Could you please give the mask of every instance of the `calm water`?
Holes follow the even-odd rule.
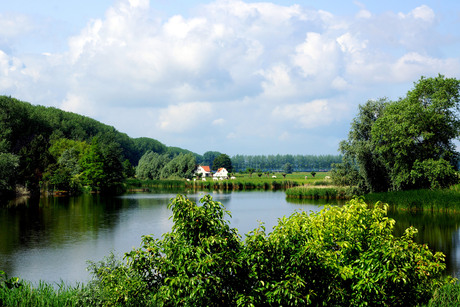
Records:
[[[157,237],[171,230],[172,222],[169,218],[172,213],[167,207],[169,200],[177,195],[174,193],[143,194],[128,194],[114,198],[86,195],[79,197],[55,197],[43,198],[35,202],[30,201],[6,208],[0,208],[0,270],[7,272],[8,276],[17,276],[34,282],[41,280],[52,282],[63,280],[67,282],[87,281],[89,277],[86,260],[100,261],[112,251],[120,256],[134,247],[140,246],[141,235],[152,234]],[[297,209],[319,211],[322,204],[296,204],[286,202],[284,192],[234,192],[232,193],[210,193],[214,199],[223,203],[232,214],[231,225],[239,230],[241,236],[257,227],[260,220],[265,223],[267,232],[277,223],[277,219],[285,215],[289,215]],[[186,195],[196,201],[201,197],[202,193]]]
[[[171,212],[166,205],[177,193],[156,193],[128,194],[114,198],[86,195],[79,197],[56,197],[44,198],[34,202],[30,201],[0,209],[0,270],[7,272],[9,276],[17,276],[35,282],[42,280],[49,282],[58,282],[62,280],[70,283],[87,281],[89,277],[86,260],[99,261],[111,251],[120,256],[124,253],[139,246],[142,235],[151,234],[157,237],[171,230]],[[252,192],[210,193],[214,200],[221,201],[232,214],[231,225],[237,228],[242,236],[257,227],[260,221],[264,223],[268,232],[277,222],[278,218],[289,215],[296,210],[318,211],[323,207],[323,202],[294,203],[286,201],[284,191],[272,192],[256,191]],[[456,275],[460,268],[460,215],[449,216],[445,215],[400,213],[391,215],[397,222],[397,231],[402,232],[406,227],[413,225],[419,229],[418,240],[446,254],[450,275]],[[204,193],[188,193],[187,196],[196,201]]]

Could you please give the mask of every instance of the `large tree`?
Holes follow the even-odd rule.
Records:
[[[348,185],[353,184],[357,185],[365,191],[376,192],[384,191],[388,190],[389,184],[389,179],[387,171],[382,160],[375,150],[375,145],[372,138],[371,131],[374,124],[383,114],[385,107],[389,102],[385,99],[369,100],[364,105],[360,105],[358,115],[352,122],[350,131],[348,135],[348,139],[341,142],[339,148],[343,155],[343,162],[334,169],[334,178],[338,183]]]
[[[348,183],[360,186],[366,190],[371,191],[401,190],[421,188],[434,188],[450,186],[458,181],[455,173],[458,157],[453,141],[460,136],[459,102],[460,83],[457,79],[440,76],[433,78],[422,78],[414,84],[414,89],[408,92],[406,96],[394,102],[389,102],[385,100],[371,101],[360,107],[358,116],[353,120],[348,139],[340,144],[340,149],[343,154],[343,162],[335,170],[335,178],[339,182],[341,176],[352,180]]]
[[[231,172],[233,168],[232,169],[232,164],[231,160],[229,156],[225,154],[221,154],[215,158],[213,162],[212,168],[213,170],[217,170],[220,168],[224,168],[229,172]]]

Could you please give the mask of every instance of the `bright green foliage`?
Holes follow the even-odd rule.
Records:
[[[91,145],[85,152],[80,159],[80,166],[82,171],[81,176],[83,183],[89,186],[94,190],[99,190],[103,192],[112,192],[120,187],[124,172],[123,171],[123,166],[121,160],[121,150],[116,143],[108,144],[102,147],[96,138],[94,138]]]
[[[76,193],[80,190],[81,186],[79,175],[81,171],[80,161],[84,153],[89,149],[89,145],[85,142],[77,141],[62,138],[60,139],[53,140],[49,150],[50,153],[57,162],[49,165],[47,169],[47,172],[43,179],[54,189],[68,191],[71,193]]]
[[[225,168],[228,172],[232,172],[233,169],[231,160],[229,156],[225,154],[221,154],[214,159],[212,166],[212,170],[217,170],[220,168]]]
[[[213,201],[209,195],[202,197],[200,207],[180,194],[169,205],[173,212],[174,225],[171,233],[165,234],[162,240],[155,240],[149,236],[143,237],[143,245],[141,249],[135,250],[127,254],[128,264],[142,276],[149,289],[154,293],[155,300],[166,305],[207,306],[217,306],[234,305],[238,293],[243,290],[240,275],[241,266],[239,254],[242,247],[237,231],[229,226],[228,221],[224,220],[225,212],[221,203]]]
[[[460,285],[457,281],[457,283],[449,283],[437,290],[430,301],[426,306],[429,307],[455,307],[460,306]]]
[[[443,263],[444,257],[441,253],[433,254],[427,247],[415,243],[412,239],[416,229],[408,229],[403,237],[393,237],[392,232],[394,221],[386,217],[386,207],[369,210],[363,201],[355,199],[343,207],[329,207],[318,213],[308,214],[304,212],[294,214],[289,218],[283,218],[268,237],[261,229],[255,231],[247,239],[247,255],[246,260],[251,265],[255,304],[297,305],[309,303],[342,306],[384,305],[393,306],[413,306],[420,302],[426,302],[435,288],[442,284],[441,273],[445,267]]]
[[[386,217],[387,206],[377,203],[374,209],[369,209],[363,200],[355,199],[342,207],[327,207],[318,213],[298,212],[287,218],[282,218],[272,232],[267,235],[263,225],[248,234],[244,242],[224,218],[225,212],[223,206],[207,195],[201,199],[201,205],[197,205],[182,195],[178,195],[169,205],[173,212],[174,228],[161,239],[144,236],[141,247],[126,254],[127,265],[103,265],[96,270],[99,283],[98,290],[109,304],[139,302],[143,300],[160,305],[213,306],[290,306],[313,305],[342,306],[412,306],[428,302],[434,291],[447,281],[441,276],[445,267],[443,254],[431,252],[427,246],[418,244],[413,241],[416,230],[410,227],[402,237],[393,236],[394,220]]]

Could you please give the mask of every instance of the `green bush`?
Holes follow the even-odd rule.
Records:
[[[248,234],[244,242],[224,218],[225,212],[221,203],[213,201],[210,195],[203,196],[199,206],[180,194],[169,205],[173,212],[174,228],[161,239],[144,236],[141,247],[126,254],[127,265],[102,265],[96,271],[104,289],[104,300],[110,304],[147,301],[162,305],[233,305],[278,305],[291,306],[311,304],[318,305],[350,306],[379,305],[397,306],[427,303],[434,291],[446,283],[441,273],[445,268],[443,253],[432,253],[427,246],[414,243],[413,237],[417,231],[410,227],[402,237],[393,236],[394,220],[386,217],[387,206],[378,203],[370,210],[362,199],[354,199],[342,207],[327,207],[318,213],[298,212],[287,218],[282,218],[270,234],[266,234],[263,225]]]

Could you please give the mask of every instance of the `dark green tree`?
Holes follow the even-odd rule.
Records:
[[[19,165],[19,157],[10,153],[0,153],[0,197],[12,195],[15,189],[16,177],[17,169]]]
[[[459,104],[460,100],[460,81],[454,78],[447,78],[440,75],[434,78],[422,78],[415,84],[413,89],[407,93],[406,97],[388,105],[382,115],[376,121],[372,128],[372,136],[375,146],[375,151],[381,158],[389,174],[391,182],[391,189],[396,190],[443,187],[456,183],[458,179],[451,175],[458,165],[458,156],[453,141],[460,136]],[[434,164],[437,174],[445,173],[447,178],[439,178],[429,166]],[[440,180],[431,181],[438,177]],[[428,176],[432,180],[427,180]]]
[[[203,159],[202,164],[206,166],[212,166],[215,159],[217,157],[220,155],[221,155],[221,153],[217,151],[208,151],[203,154]]]
[[[343,160],[342,164],[336,166],[332,174],[334,181],[339,184],[354,185],[359,186],[363,191],[378,192],[388,190],[390,183],[388,172],[381,157],[376,151],[371,132],[373,126],[377,119],[381,117],[385,108],[388,103],[387,99],[381,99],[377,100],[368,100],[365,105],[360,105],[358,114],[352,122],[348,138],[340,143],[339,148],[342,154]]]
[[[365,105],[360,107],[358,116],[353,120],[348,140],[341,142],[340,149],[343,154],[343,163],[337,166],[333,173],[333,177],[336,183],[345,182],[358,186],[364,190],[373,192],[393,190],[446,187],[457,182],[457,178],[454,174],[458,161],[458,154],[455,149],[453,142],[460,134],[459,101],[460,84],[457,79],[440,76],[433,78],[422,78],[414,84],[414,89],[408,92],[405,97],[393,102],[383,99],[376,101],[368,101]]]
[[[225,154],[221,154],[215,158],[212,165],[212,170],[217,170],[220,168],[225,168],[228,172],[232,172],[233,168],[232,169],[232,164],[231,160],[229,156]]]
[[[293,172],[293,168],[291,163],[287,162],[288,163],[284,164],[283,169],[284,172],[288,174],[291,174]]]

